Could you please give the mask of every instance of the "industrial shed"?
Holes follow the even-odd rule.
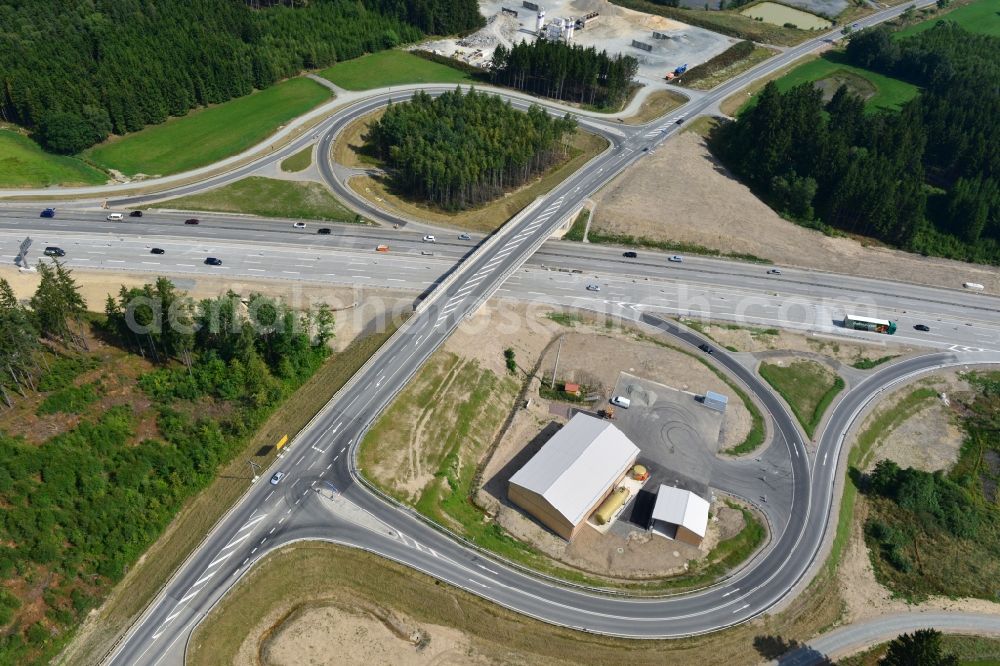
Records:
[[[707,531],[709,508],[709,502],[696,494],[684,489],[664,485],[660,485],[652,512],[650,530],[668,538],[675,539],[695,546],[699,546]]]
[[[558,535],[570,541],[585,523],[587,518],[614,488],[636,460],[639,450],[619,429],[609,422],[583,414],[577,414],[542,447],[540,451],[509,479],[508,498]]]

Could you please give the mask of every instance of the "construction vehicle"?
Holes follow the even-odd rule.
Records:
[[[665,80],[671,80],[685,73],[688,68],[688,64],[684,64],[676,68],[671,72],[667,73]]]

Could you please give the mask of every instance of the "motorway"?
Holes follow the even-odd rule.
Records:
[[[670,263],[662,253],[644,252],[635,260],[624,260],[620,249],[547,240],[497,291],[502,298],[600,310],[627,303],[646,311],[800,329],[821,334],[873,339],[866,334],[845,331],[837,324],[845,312],[893,319],[901,327],[891,342],[956,350],[1000,350],[1000,299],[958,288],[945,289],[782,267],[782,275],[768,275],[768,266],[689,256],[681,263]],[[438,236],[435,244],[421,242],[422,234],[367,227],[333,226],[329,236],[315,234],[320,224],[309,223],[305,229],[293,229],[292,222],[199,215],[200,226],[183,226],[183,215],[148,213],[140,220],[124,223],[106,222],[102,211],[63,209],[56,220],[39,220],[36,210],[9,210],[0,223],[0,257],[12,259],[24,237],[31,236],[36,252],[51,244],[65,249],[67,265],[75,269],[143,272],[201,279],[217,273],[228,279],[280,280],[422,292],[432,287],[478,246],[482,239],[459,240],[454,232]],[[203,265],[208,255],[223,258],[221,268]],[[386,254],[373,252],[376,244],[389,243],[392,251]],[[914,324],[928,324],[930,332],[914,331]],[[150,255],[152,246],[165,250],[163,255]],[[589,284],[598,284],[600,292],[586,291]]]
[[[433,256],[423,255],[414,240],[401,240],[398,251],[369,267],[372,230],[341,230],[327,238],[288,233],[277,243],[272,236],[240,239],[222,218],[181,236],[166,217],[112,228],[76,213],[40,227],[37,220],[6,219],[0,229],[0,247],[5,255],[24,230],[71,246],[72,265],[118,270],[151,260],[146,247],[154,242],[164,247],[162,273],[205,271],[196,259],[224,247],[226,273],[272,277],[297,260],[303,269],[285,279],[321,279],[354,284],[396,278],[436,286],[411,317],[295,439],[276,466],[289,474],[276,487],[261,478],[212,530],[106,659],[113,664],[180,664],[191,629],[253,564],[272,549],[302,539],[326,539],[373,551],[534,618],[591,632],[647,638],[707,633],[751,619],[778,604],[809,574],[829,525],[837,473],[847,433],[867,406],[889,387],[940,368],[998,362],[995,299],[958,292],[893,284],[892,295],[871,281],[792,271],[777,278],[758,266],[689,259],[680,267],[647,260],[628,264],[601,248],[583,248],[573,256],[545,242],[586,197],[679,130],[672,117],[634,129],[582,118],[581,123],[609,138],[610,147],[490,237],[475,244],[442,243]],[[774,534],[766,549],[737,574],[699,592],[657,599],[629,599],[552,582],[479,552],[375,492],[355,471],[357,445],[367,428],[456,327],[502,288],[512,297],[568,298],[593,300],[592,305],[692,346],[702,339],[652,313],[676,310],[734,316],[754,305],[747,318],[793,325],[791,311],[802,312],[801,320],[826,325],[846,303],[870,303],[881,312],[895,308],[904,324],[937,316],[930,336],[913,338],[941,349],[886,366],[851,388],[832,409],[812,456],[780,400],[737,360],[720,351],[713,359],[754,393],[764,408],[772,430],[771,445],[759,456],[787,473],[787,484],[765,509]],[[816,48],[834,33],[789,50],[676,111],[673,117],[694,117],[738,89]],[[371,98],[341,110],[316,130],[324,155],[337,132],[356,118],[405,94],[375,91]],[[393,221],[351,193],[328,168],[324,175],[337,194],[375,220]],[[756,501],[747,477],[733,472],[712,485]],[[589,279],[603,280],[602,297],[568,296]],[[857,22],[863,26],[893,17],[906,9],[898,6]],[[111,202],[117,207],[148,202],[141,195]],[[203,189],[212,180],[174,190],[171,195]],[[248,233],[274,234],[238,223]],[[587,271],[579,274],[543,269],[550,268]],[[537,253],[537,263],[523,267]]]

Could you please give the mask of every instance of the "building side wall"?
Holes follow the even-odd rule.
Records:
[[[565,540],[571,540],[583,522],[579,525],[573,525],[557,511],[542,496],[511,482],[508,486],[508,499]]]
[[[701,544],[702,537],[681,525],[678,524],[675,539],[697,547]]]

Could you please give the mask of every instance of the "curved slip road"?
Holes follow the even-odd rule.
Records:
[[[400,330],[304,430],[280,464],[290,475],[275,488],[259,481],[212,531],[109,657],[111,663],[158,663],[176,658],[189,631],[251,563],[277,545],[301,538],[335,539],[384,554],[506,606],[547,621],[595,632],[638,637],[670,637],[713,631],[751,618],[776,604],[803,578],[815,557],[829,521],[837,464],[846,430],[865,403],[885,385],[916,373],[954,364],[999,362],[997,353],[943,353],[910,359],[882,369],[843,397],[834,410],[811,463],[786,411],[755,377],[721,353],[717,360],[745,382],[769,410],[775,432],[770,450],[786,457],[792,472],[786,521],[773,523],[777,533],[766,551],[737,575],[704,591],[662,599],[629,599],[561,586],[503,565],[474,551],[409,512],[378,497],[360,483],[352,464],[359,439],[370,424],[465,316],[473,314],[578,206],[578,202],[679,129],[672,121],[628,131],[582,120],[607,137],[612,146],[487,240],[444,279]],[[745,84],[778,68],[819,45],[816,40],[788,51],[675,112],[679,115],[695,116]],[[345,123],[386,102],[393,95],[378,92],[373,99],[353,105],[330,120],[320,139],[323,151]],[[370,521],[325,519],[311,522],[319,503],[337,500],[357,510]],[[692,344],[698,338],[647,315],[640,315],[642,321]],[[857,22],[865,26],[892,17],[906,9],[898,6]],[[343,189],[337,191],[359,209],[366,206]],[[623,304],[620,314],[628,317],[635,311]],[[115,203],[127,205],[137,199],[124,199]],[[370,216],[385,216],[373,209]]]

